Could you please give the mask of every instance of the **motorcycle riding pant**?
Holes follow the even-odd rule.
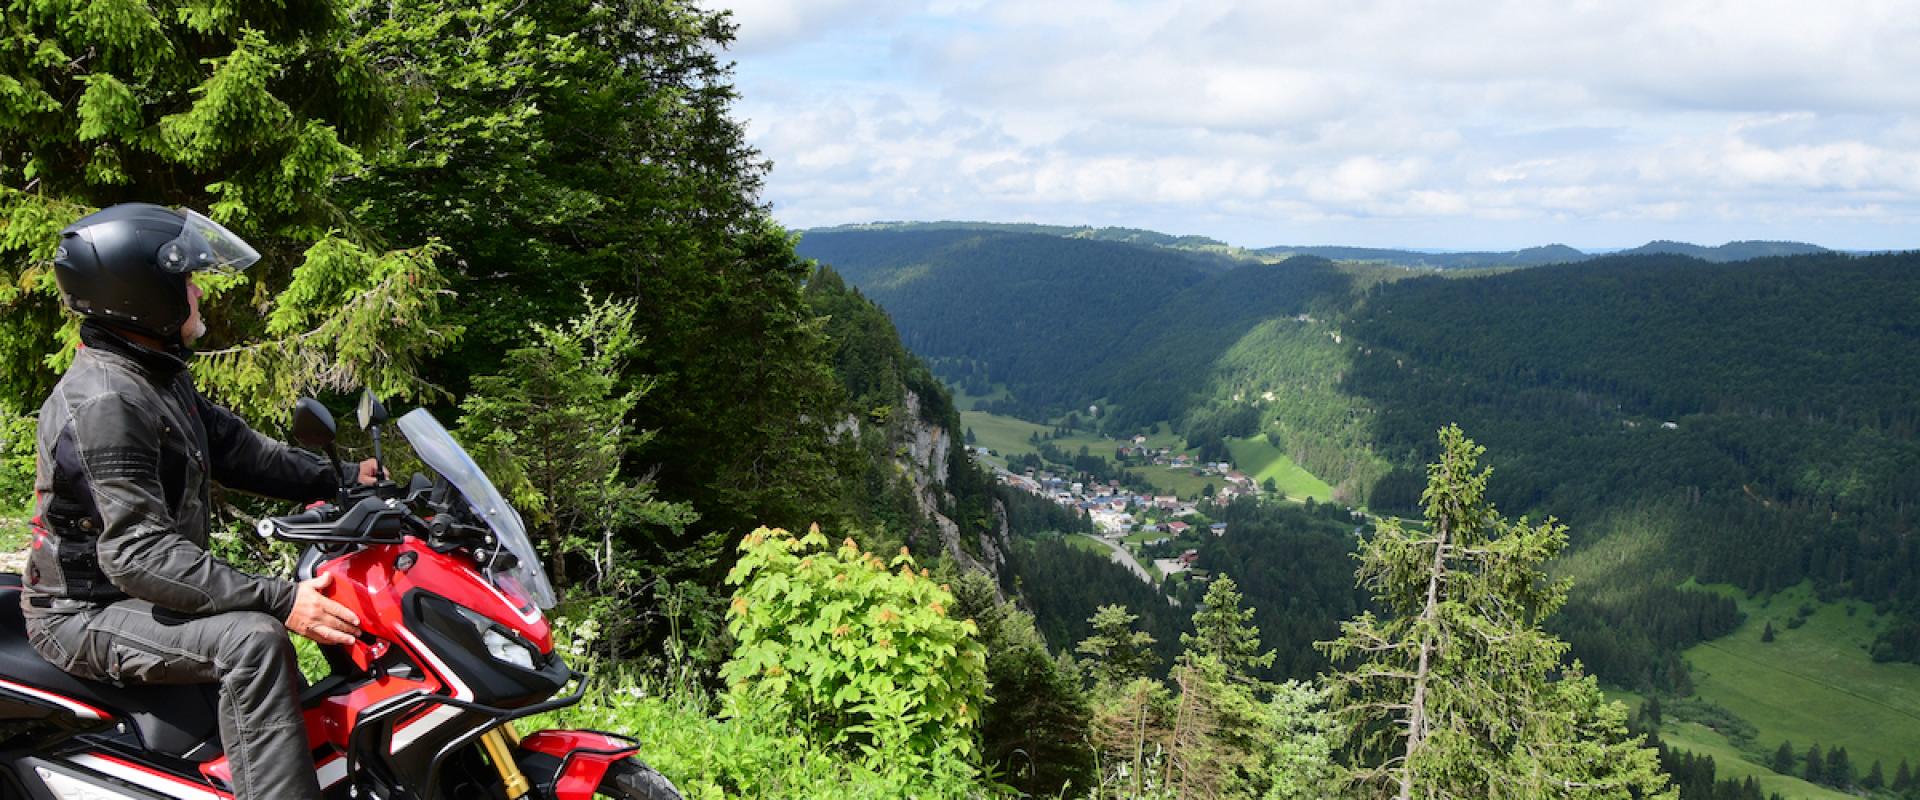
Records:
[[[201,616],[179,614],[138,599],[130,599],[53,620],[31,642],[43,656],[72,675],[124,685],[219,683],[218,728],[231,770],[236,800],[317,800],[321,797],[303,718],[298,707],[299,675],[295,652],[282,622],[263,612],[237,611]]]

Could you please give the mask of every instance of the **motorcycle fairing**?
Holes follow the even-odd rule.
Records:
[[[529,735],[520,742],[520,748],[530,755],[521,761],[534,784],[555,800],[590,800],[612,764],[635,754],[639,748],[637,743],[624,737],[597,731],[548,729]]]

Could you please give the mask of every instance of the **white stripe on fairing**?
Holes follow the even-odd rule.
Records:
[[[459,716],[463,710],[450,706],[442,705],[434,710],[408,724],[395,732],[390,748],[390,753],[397,754],[414,744],[423,736]]]
[[[439,676],[445,680],[453,691],[453,695],[456,699],[469,700],[473,697],[472,693],[450,668],[435,655],[432,650],[402,626],[398,632],[420,656],[429,662]]]
[[[70,759],[71,763],[150,789],[165,795],[183,800],[225,800],[224,796],[208,789],[198,787],[181,780],[169,779],[123,763],[89,754],[81,754]]]
[[[426,734],[461,714],[461,709],[441,704],[435,710],[396,729],[390,745],[390,753],[397,754]],[[449,684],[455,699],[471,700],[473,695],[470,689],[422,642],[405,628],[400,628],[399,633],[421,657],[429,662],[439,676]]]
[[[42,781],[58,800],[126,800],[131,796],[61,773],[52,771],[45,767],[36,767],[36,772]]]
[[[5,680],[0,680],[0,687],[31,696],[57,704],[68,709],[81,717],[91,719],[104,719],[102,712],[89,706],[56,694],[32,687]]]

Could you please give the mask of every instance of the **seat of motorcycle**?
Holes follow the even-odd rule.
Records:
[[[131,727],[147,750],[195,762],[206,762],[220,754],[216,710],[219,684],[117,686],[73,676],[47,662],[28,643],[20,601],[21,576],[0,572],[0,677],[61,695],[108,712]]]

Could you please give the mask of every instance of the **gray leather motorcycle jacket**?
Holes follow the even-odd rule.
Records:
[[[294,501],[330,498],[337,487],[337,474],[318,456],[280,444],[254,431],[230,411],[200,396],[183,361],[187,351],[161,352],[136,343],[99,324],[88,321],[80,330],[83,346],[39,413],[34,533],[21,600],[30,628],[47,615],[86,612],[132,596],[189,615],[253,609],[284,619],[292,612],[296,586],[286,579],[253,575],[226,565],[208,551],[211,482],[227,488]]]

